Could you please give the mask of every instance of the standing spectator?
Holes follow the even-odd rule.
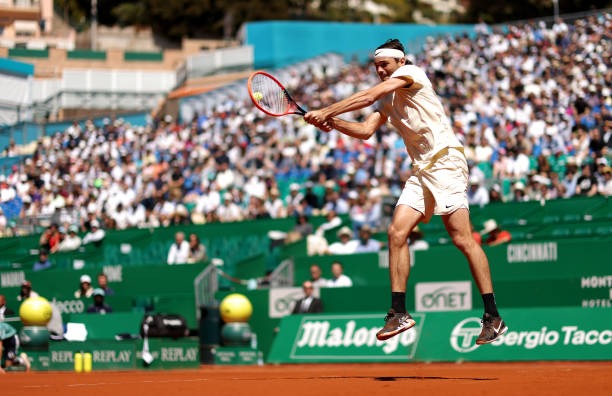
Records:
[[[39,257],[37,261],[33,264],[32,270],[34,271],[38,271],[45,270],[51,268],[52,265],[49,259],[49,255],[46,249],[41,249],[39,253]]]
[[[326,287],[350,287],[353,285],[351,280],[348,276],[343,273],[343,266],[340,262],[336,261],[331,266],[332,278],[328,280]]]
[[[28,298],[33,297],[38,297],[39,295],[38,293],[32,290],[32,284],[29,280],[24,280],[21,285],[20,292],[20,293],[17,297],[18,302],[19,301],[23,301]]]
[[[105,231],[101,228],[98,220],[94,219],[90,224],[92,230],[84,235],[82,242],[83,246],[91,243],[98,247],[101,245],[105,237]]]
[[[207,254],[205,246],[201,243],[199,238],[197,234],[191,233],[189,236],[189,253],[187,263],[195,263],[202,262],[207,260]]]
[[[60,243],[57,250],[60,252],[74,251],[80,248],[82,242],[81,238],[77,235],[78,229],[77,225],[71,224],[68,229],[68,233]]]
[[[2,294],[0,294],[0,322],[4,321],[5,318],[10,316],[14,316],[15,312],[10,308],[6,305],[6,297]]]
[[[291,314],[319,313],[323,311],[323,304],[321,299],[314,296],[314,284],[310,281],[305,281],[302,286],[304,293],[304,297],[296,301],[293,309]]]
[[[109,287],[108,282],[108,277],[103,273],[99,273],[97,277],[98,288],[104,291],[105,295],[106,296],[110,296],[115,294],[113,289]]]
[[[112,313],[112,309],[109,305],[105,303],[105,291],[99,288],[97,288],[92,291],[93,300],[93,304],[88,307],[87,310],[88,313],[94,313],[101,314]]]
[[[314,286],[315,287],[326,287],[327,285],[327,279],[326,279],[322,277],[322,271],[318,264],[312,264],[309,269],[310,275],[310,281]]]
[[[372,230],[369,225],[365,224],[358,230],[359,236],[356,242],[357,242],[355,250],[355,253],[361,253],[376,252],[380,251],[381,247],[381,242],[372,238]]]
[[[93,288],[91,284],[92,282],[91,277],[88,275],[84,274],[79,278],[80,284],[79,289],[77,289],[74,293],[75,298],[88,298],[92,296],[93,292]]]
[[[184,264],[188,263],[190,248],[189,243],[185,239],[185,234],[182,232],[177,232],[175,235],[175,242],[171,246],[168,253],[167,259],[167,263],[171,265],[176,264]]]

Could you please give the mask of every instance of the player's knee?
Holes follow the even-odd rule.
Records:
[[[400,228],[395,226],[392,224],[388,230],[388,241],[391,246],[400,246],[407,243],[408,233],[404,230]]]
[[[474,239],[470,235],[466,236],[462,235],[455,235],[452,240],[453,240],[453,244],[463,252],[465,252],[469,250],[475,243]]]

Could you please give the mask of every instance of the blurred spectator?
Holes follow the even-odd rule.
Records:
[[[424,239],[424,234],[421,229],[417,226],[415,226],[410,233],[408,237],[408,243],[409,247],[412,251],[421,250],[425,250],[429,249],[429,243]]]
[[[207,260],[207,254],[205,246],[201,243],[199,238],[197,234],[191,233],[189,236],[189,253],[187,261],[189,263],[196,263],[203,262]]]
[[[352,281],[348,276],[343,273],[343,265],[339,262],[335,261],[331,266],[332,278],[328,280],[326,287],[350,287],[353,285]]]
[[[328,254],[354,254],[357,246],[357,241],[352,239],[353,233],[351,229],[347,226],[343,226],[337,233],[338,241],[330,244],[327,250]]]
[[[313,283],[309,281],[304,281],[302,287],[305,296],[296,301],[293,309],[292,314],[319,313],[323,311],[323,304],[321,299],[314,296],[314,287]]]
[[[94,313],[101,314],[112,313],[112,309],[109,305],[105,303],[105,291],[99,288],[95,288],[91,293],[93,297],[93,302],[87,309],[87,313]]]
[[[7,323],[0,321],[0,360],[4,360],[5,367],[20,366],[24,366],[27,372],[30,370],[30,362],[28,356],[24,353],[19,353],[19,340],[16,329]],[[0,366],[0,374],[6,373],[4,369]]]
[[[342,224],[342,220],[333,209],[328,211],[325,215],[326,221],[317,227],[316,232],[317,235],[323,236],[326,231],[330,230],[339,226]]]
[[[490,199],[489,197],[489,193],[485,187],[482,184],[480,177],[474,175],[469,178],[470,184],[467,194],[468,200],[469,205],[476,205],[482,207],[488,204]]]
[[[372,229],[369,225],[365,224],[359,229],[358,234],[357,244],[354,252],[359,253],[378,252],[381,248],[381,242],[372,238]]]
[[[6,297],[2,294],[0,294],[0,323],[2,320],[3,322],[6,317],[13,316],[15,315],[15,313],[11,308],[6,305]]]
[[[604,179],[600,185],[598,190],[600,194],[601,194],[608,197],[612,196],[612,167],[606,167],[602,170],[604,178]]]
[[[79,289],[77,289],[74,293],[75,298],[88,298],[92,296],[94,290],[91,283],[92,283],[91,277],[85,274],[80,277],[79,282],[80,282]]]
[[[223,196],[223,203],[219,205],[216,211],[216,218],[221,222],[233,222],[242,220],[243,216],[240,209],[237,204],[233,200],[233,195],[226,192]]]
[[[98,247],[101,245],[106,235],[105,231],[101,228],[98,220],[93,220],[90,225],[92,230],[86,233],[82,240],[82,245],[86,245],[91,243]]]
[[[597,194],[597,189],[598,185],[597,180],[592,173],[591,166],[588,164],[584,164],[581,169],[582,171],[580,176],[578,177],[576,185],[576,194],[584,196],[593,196]]]
[[[167,264],[173,265],[174,264],[184,264],[188,263],[190,248],[189,242],[185,241],[185,234],[179,231],[175,233],[175,240],[170,247],[167,258]]]
[[[296,223],[292,230],[286,235],[285,239],[285,243],[291,243],[302,239],[307,237],[313,233],[313,225],[309,221],[308,215],[303,214],[298,214],[296,217]]]
[[[327,279],[326,279],[322,277],[322,271],[318,264],[312,264],[309,269],[310,275],[310,281],[314,286],[315,287],[326,287],[327,285]]]
[[[38,259],[33,265],[32,270],[34,271],[38,271],[45,270],[51,268],[52,264],[49,259],[49,254],[46,249],[40,249]]]
[[[99,273],[97,276],[97,280],[98,288],[104,291],[105,295],[106,296],[110,296],[115,294],[114,290],[108,286],[108,277],[103,273]]]
[[[59,231],[59,227],[57,224],[53,223],[45,230],[41,236],[39,245],[41,249],[45,249],[48,252],[52,252],[56,250],[58,245],[61,241],[61,235]]]
[[[509,242],[512,238],[510,232],[506,230],[502,230],[494,219],[490,219],[484,222],[484,228],[481,232],[482,236],[485,238],[483,243],[489,246],[493,246]]]
[[[77,234],[78,230],[77,226],[73,224],[68,227],[68,233],[60,243],[58,247],[57,251],[61,252],[65,252],[78,250],[81,246],[82,242],[81,238]]]
[[[28,298],[33,297],[38,297],[39,295],[38,293],[32,290],[32,284],[29,280],[24,280],[21,285],[20,290],[20,292],[17,298],[18,301],[22,301]]]

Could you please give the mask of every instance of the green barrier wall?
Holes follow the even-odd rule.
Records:
[[[509,309],[503,313],[509,327],[508,332],[490,345],[476,346],[474,342],[480,331],[480,311],[432,313],[418,313],[414,315],[417,324],[414,328],[384,342],[376,340],[375,335],[382,324],[381,314],[351,314],[297,315],[284,318],[267,361],[275,363],[334,362],[437,361],[503,361],[548,360],[609,360],[612,355],[612,317],[606,309],[546,308],[535,309]]]

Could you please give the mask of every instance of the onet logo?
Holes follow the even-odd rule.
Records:
[[[481,319],[475,317],[471,317],[463,320],[456,325],[451,332],[450,343],[453,349],[461,353],[467,353],[473,351],[479,346],[474,343],[481,330],[480,322],[481,324]]]

